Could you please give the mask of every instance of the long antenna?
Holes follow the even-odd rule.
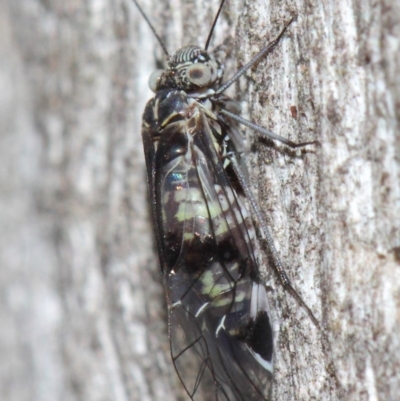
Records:
[[[132,0],[135,4],[139,11],[142,15],[150,28],[157,39],[167,57],[169,57],[169,54],[167,49],[163,41],[159,35],[157,33],[155,29],[146,15],[142,9],[139,5],[136,0]]]
[[[225,0],[222,0],[217,13],[215,17],[210,31],[205,45],[205,50],[207,50],[212,36],[214,31],[215,26],[218,20],[220,14],[222,10]]]

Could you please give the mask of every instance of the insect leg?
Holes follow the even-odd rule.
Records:
[[[315,325],[319,328],[319,323],[311,310],[292,285],[289,278],[286,273],[274,244],[273,239],[267,224],[260,210],[252,192],[248,181],[237,160],[235,152],[229,152],[226,156],[230,162],[232,167],[241,186],[249,202],[253,212],[260,225],[262,234],[267,243],[267,245],[271,254],[275,269],[283,285],[296,299],[305,309]]]
[[[242,117],[223,109],[219,112],[225,115],[241,124],[242,124],[252,129],[258,133],[263,137],[274,140],[277,140],[282,143],[292,148],[296,148],[303,147],[307,145],[316,144],[320,143],[317,141],[312,141],[308,142],[296,143],[276,134],[269,130],[247,120]]]
[[[276,39],[275,39],[266,46],[245,65],[232,77],[219,88],[215,92],[213,95],[217,95],[222,93],[244,74],[244,73],[263,58],[269,54],[277,45],[281,39],[287,29],[290,25],[295,19],[293,16],[290,21],[286,24]]]

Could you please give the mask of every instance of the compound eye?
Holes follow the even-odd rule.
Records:
[[[150,90],[154,92],[155,93],[157,89],[157,86],[159,79],[163,73],[165,71],[163,70],[159,69],[157,70],[156,70],[150,75],[148,83]]]
[[[212,76],[211,68],[203,64],[193,64],[187,68],[187,79],[193,84],[199,87],[205,86],[210,83]]]

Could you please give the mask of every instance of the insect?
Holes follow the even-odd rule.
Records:
[[[243,143],[237,124],[242,124],[271,139],[278,140],[293,148],[307,145],[314,142],[296,144],[240,117],[240,105],[222,93],[253,65],[271,52],[281,39],[293,19],[284,27],[278,37],[265,47],[230,79],[223,83],[223,67],[220,61],[207,49],[214,27],[225,1],[222,0],[204,49],[197,46],[183,47],[170,56],[165,45],[138,4],[133,0],[154,33],[168,58],[167,68],[151,74],[149,85],[156,95],[147,102],[143,116],[142,131],[154,228],[168,307],[170,345],[173,364],[191,401],[200,399],[201,385],[207,390],[207,400],[250,401],[267,400],[271,389],[273,366],[273,332],[266,290],[262,282],[255,256],[257,245],[252,217],[245,204],[249,204],[254,217],[258,222],[273,259],[275,268],[284,285],[289,288],[311,313],[292,287],[279,259],[266,223],[251,192],[246,173],[242,167]]]

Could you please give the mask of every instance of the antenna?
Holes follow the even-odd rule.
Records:
[[[222,0],[217,13],[215,17],[210,31],[205,45],[205,50],[207,50],[212,36],[214,31],[215,26],[218,20],[220,14],[222,10],[225,0]]]
[[[163,50],[166,56],[169,57],[169,54],[167,49],[163,41],[159,35],[157,33],[155,29],[146,15],[142,9],[139,5],[136,0],[132,0],[135,4],[139,11],[142,15],[150,28],[157,39]],[[225,0],[223,0],[224,3]]]

